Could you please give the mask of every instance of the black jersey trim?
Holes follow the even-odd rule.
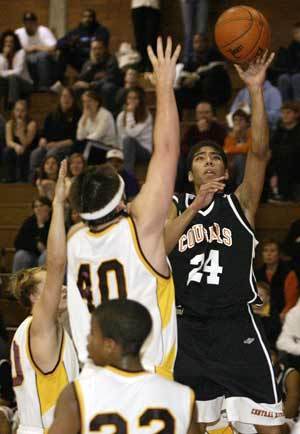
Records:
[[[214,200],[204,209],[199,209],[197,212],[203,216],[206,216],[210,214],[213,209],[215,204],[215,200]],[[184,202],[185,200],[185,206],[187,209],[191,205],[190,200],[192,198],[194,200],[196,196],[193,194],[187,193],[186,192]]]
[[[255,238],[254,229],[246,217],[238,198],[235,193],[233,193],[229,195],[226,197],[230,197],[238,213],[243,221],[251,232],[253,233],[253,234]]]

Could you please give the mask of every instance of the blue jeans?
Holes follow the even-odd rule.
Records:
[[[131,137],[127,137],[123,139],[124,162],[124,169],[130,172],[134,174],[135,164],[137,161],[146,163],[150,161],[151,156],[150,152],[146,149],[135,139]]]
[[[31,77],[35,85],[41,88],[45,88],[49,87],[53,84],[56,79],[57,75],[57,64],[53,56],[46,52],[33,52],[26,55],[28,68]]]
[[[16,272],[20,270],[44,265],[46,261],[46,251],[42,252],[39,256],[32,252],[25,250],[19,249],[21,250],[17,250],[14,256],[13,263],[13,272]]]
[[[184,63],[188,61],[192,54],[193,50],[193,37],[195,33],[201,33],[205,34],[207,32],[208,10],[208,0],[181,0],[182,13],[184,28],[184,42],[183,59]]]
[[[278,87],[282,96],[282,100],[285,102],[286,101],[293,100],[300,101],[300,73],[291,74],[285,73],[287,74],[281,74],[278,79]]]

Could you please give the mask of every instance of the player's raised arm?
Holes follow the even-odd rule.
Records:
[[[140,193],[132,203],[130,210],[133,217],[139,226],[143,228],[143,236],[147,236],[147,232],[153,235],[162,233],[165,221],[172,198],[176,176],[179,153],[180,132],[179,127],[179,120],[176,102],[173,87],[176,62],[179,56],[180,50],[179,45],[172,55],[172,39],[168,38],[165,51],[161,38],[158,38],[157,45],[157,52],[156,56],[150,47],[148,47],[148,53],[153,66],[157,101],[157,110],[154,131],[154,148],[152,157],[149,166],[146,181]]]
[[[267,117],[265,109],[263,93],[263,86],[265,79],[267,69],[274,57],[274,53],[269,56],[266,51],[263,56],[259,57],[250,64],[245,71],[240,66],[236,65],[235,66],[241,78],[245,83],[248,88],[251,100],[252,112],[251,128],[252,136],[252,145],[248,153],[245,169],[244,179],[241,185],[237,188],[236,194],[247,217],[250,223],[254,226],[254,218],[259,202],[264,183],[265,171],[269,157],[269,130]]]
[[[33,317],[31,327],[31,336],[38,339],[35,343],[34,348],[39,347],[38,342],[43,343],[43,336],[49,336],[51,332],[56,333],[58,309],[61,298],[61,292],[64,278],[64,274],[66,259],[66,237],[64,219],[64,204],[67,192],[65,181],[67,170],[67,163],[65,159],[61,164],[53,202],[53,208],[51,222],[47,244],[47,274],[45,286],[39,298],[34,305],[33,310]],[[42,354],[42,351],[37,352]]]
[[[73,384],[69,384],[62,392],[59,398],[56,406],[54,420],[47,434],[76,434],[80,432],[80,411],[75,393]]]

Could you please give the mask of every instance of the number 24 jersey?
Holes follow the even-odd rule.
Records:
[[[226,313],[239,306],[258,301],[256,286],[253,270],[253,261],[257,243],[253,230],[245,217],[236,195],[216,194],[212,203],[205,210],[199,210],[182,235],[170,256],[174,279],[177,304],[182,306],[189,313],[196,316],[210,315],[219,312]],[[194,195],[185,193],[172,197],[177,210],[178,215],[184,212],[190,205],[194,199]]]

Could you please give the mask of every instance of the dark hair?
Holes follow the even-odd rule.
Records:
[[[272,238],[267,238],[263,240],[261,245],[262,251],[267,245],[274,244],[275,244],[280,252],[280,245],[278,241],[276,239]]]
[[[209,140],[204,140],[200,142],[191,147],[187,157],[187,170],[190,171],[192,167],[193,160],[196,154],[204,147],[210,147],[214,149],[221,157],[223,161],[225,168],[227,168],[228,163],[226,154],[225,153],[222,147],[217,143],[213,141]]]
[[[82,95],[83,96],[81,97],[86,96],[94,100],[98,103],[100,109],[101,105],[102,107],[103,101],[101,95],[100,95],[94,91],[90,90],[86,90]]]
[[[76,94],[72,87],[63,87],[59,95],[59,102],[55,112],[55,115],[60,119],[65,116],[65,113],[62,111],[60,101],[61,96],[64,91],[67,91],[72,98],[73,102],[71,107],[68,111],[68,114],[70,114],[74,115],[74,113],[79,111],[79,109],[77,103]]]
[[[44,196],[41,196],[37,197],[37,198],[33,200],[32,204],[32,208],[34,208],[34,206],[37,201],[43,204],[44,205],[48,206],[51,210],[52,206],[52,203],[50,199],[48,197]]]
[[[233,119],[237,116],[244,118],[244,120],[248,123],[250,123],[250,119],[251,119],[250,115],[243,110],[242,109],[238,109],[233,113],[232,118]]]
[[[103,43],[103,44],[105,47],[107,49],[109,45],[108,40],[104,37],[100,35],[98,35],[92,39],[91,42],[91,46],[93,42],[98,42]]]
[[[115,299],[104,303],[96,308],[93,313],[93,317],[95,318],[104,337],[113,339],[116,342],[122,347],[123,355],[138,355],[144,342],[150,333],[152,326],[152,319],[148,310],[141,304],[135,301],[126,299]]]
[[[134,116],[136,123],[143,122],[147,119],[148,111],[146,103],[146,95],[145,91],[142,87],[138,86],[136,86],[126,90],[125,97],[125,101],[127,104],[127,98],[130,93],[135,93],[138,95],[139,99],[139,104],[135,110],[134,112]],[[124,118],[124,125],[126,125],[126,115]]]
[[[26,109],[27,110],[26,121],[26,129],[31,119],[29,115],[29,105],[27,100],[23,99],[18,99],[14,104],[11,113],[11,118],[13,129],[14,131],[16,119],[15,118],[14,111],[16,107],[16,105],[22,103]]]
[[[87,12],[91,14],[94,21],[96,20],[96,11],[94,9],[90,8],[85,8],[87,9],[84,9],[83,13]]]
[[[13,37],[14,41],[14,50],[15,52],[19,51],[22,47],[18,36],[11,30],[7,30],[3,32],[0,39],[0,50],[1,54],[3,52],[4,44],[6,37],[9,36]]]
[[[300,108],[299,103],[298,103],[294,101],[287,101],[283,103],[281,107],[281,110],[291,110],[295,112],[297,114],[299,114],[300,110]]]
[[[26,11],[23,15],[23,22],[28,21],[33,21],[37,22],[38,19],[36,14],[35,13],[30,11]]]
[[[45,163],[46,163],[48,159],[52,158],[56,161],[58,169],[57,172],[57,178],[58,176],[58,175],[60,163],[59,158],[54,155],[50,155],[45,157],[38,171],[38,173],[37,178],[42,179],[48,179],[48,175],[47,174],[45,171]]]
[[[80,213],[87,213],[100,210],[108,204],[118,191],[120,185],[120,181],[116,171],[111,165],[106,163],[98,166],[90,166],[81,174],[77,176],[71,186],[69,198],[70,198],[71,206]],[[96,226],[99,224],[98,220],[86,221],[90,227]]]

